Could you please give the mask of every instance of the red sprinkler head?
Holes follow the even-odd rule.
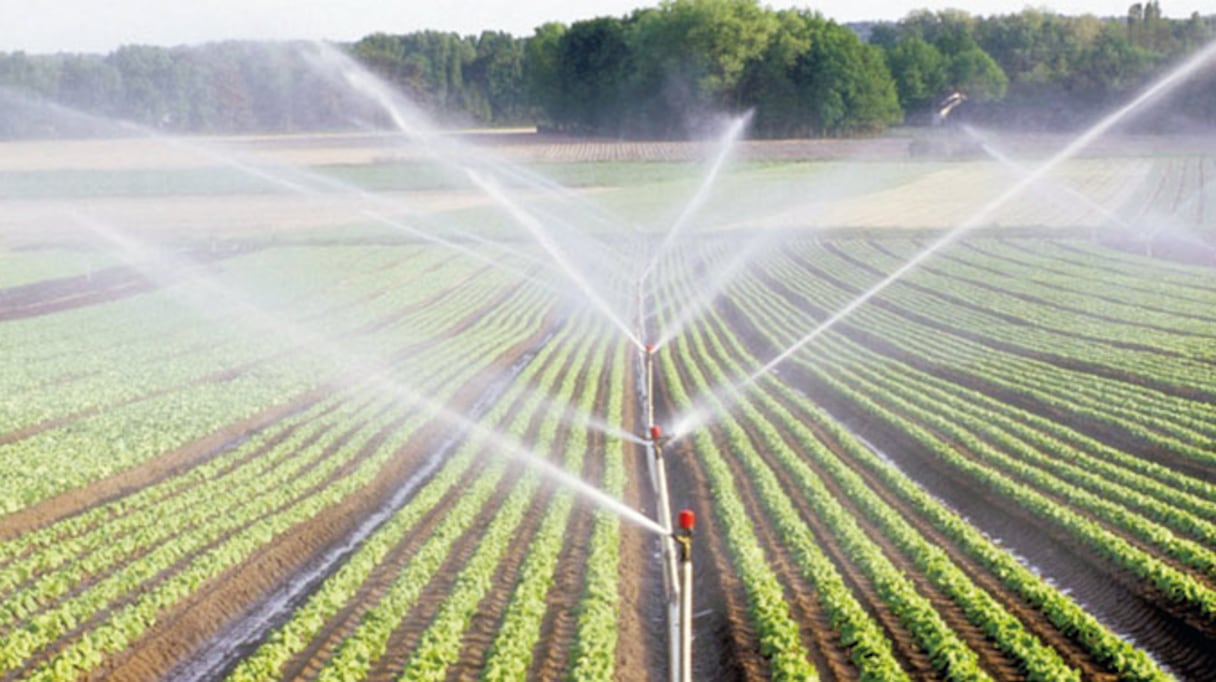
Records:
[[[695,524],[695,515],[693,511],[689,509],[682,509],[678,515],[678,524],[681,529],[689,532],[693,531]]]
[[[647,354],[653,354],[655,349],[653,345],[654,344],[646,344],[645,346],[645,350]]]
[[[650,436],[653,441],[657,441],[661,439],[662,435],[662,431],[659,425],[652,425],[650,428]]]

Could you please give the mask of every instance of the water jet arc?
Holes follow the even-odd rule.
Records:
[[[1030,188],[1143,107],[1170,93],[1216,57],[1216,41],[1213,41],[1162,77],[1131,101],[1105,117],[1047,160],[961,223],[948,231],[908,261],[840,309],[754,372],[737,382],[726,382],[709,390],[710,394],[721,395],[721,406],[715,409],[703,407],[701,400],[694,400],[694,410],[677,422],[679,429],[672,434],[674,438],[681,437],[710,418],[728,412],[760,378],[850,315],[929,258],[971,230],[984,224],[1001,208]]]

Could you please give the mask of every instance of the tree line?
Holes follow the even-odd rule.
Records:
[[[1074,127],[1126,97],[1216,35],[1216,17],[1166,18],[1157,1],[1133,4],[1118,17],[1064,16],[1030,8],[1017,14],[983,17],[957,10],[913,12],[898,22],[844,26],[806,10],[773,10],[754,0],[668,0],[623,16],[542,25],[526,38],[488,30],[477,37],[432,31],[370,35],[342,48],[440,119],[464,125],[538,124],[544,129],[585,135],[683,138],[716,124],[716,117],[753,111],[752,134],[762,136],[837,136],[874,133],[901,122],[928,124],[942,99],[956,92],[967,98],[957,114],[985,121],[1051,129]],[[125,46],[105,55],[0,53],[0,86],[88,112],[173,132],[259,132],[331,129],[383,124],[365,104],[330,83],[309,64],[304,44],[221,43],[179,47]],[[1216,123],[1216,77],[1206,76],[1154,122],[1159,127]],[[55,124],[43,117],[23,116],[11,97],[0,98],[0,136],[54,134]]]

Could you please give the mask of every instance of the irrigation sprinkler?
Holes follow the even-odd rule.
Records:
[[[651,425],[649,433],[653,456],[655,486],[658,497],[658,518],[659,524],[666,528],[672,528],[671,507],[663,455],[663,446],[667,441],[658,425]],[[665,566],[664,577],[664,584],[668,595],[674,600],[678,585],[675,548],[671,539],[665,539],[663,543],[663,557]]]
[[[692,512],[683,509],[679,514],[680,531],[665,535],[661,543],[661,557],[663,564],[663,580],[668,609],[669,679],[673,681],[690,679],[687,674],[688,667],[684,660],[690,656],[686,642],[691,641],[691,615],[691,597],[691,555],[688,547],[691,540]],[[652,465],[653,482],[658,499],[658,520],[660,525],[672,529],[671,507],[663,456],[663,446],[669,439],[664,436],[660,425],[654,424],[649,427],[649,444],[653,452]]]
[[[682,682],[691,682],[692,678],[692,601],[693,597],[692,540],[695,523],[695,513],[689,509],[684,509],[679,512],[679,530],[673,533],[672,537],[679,547],[679,569],[680,583],[677,598],[679,603],[678,672],[676,679]]]

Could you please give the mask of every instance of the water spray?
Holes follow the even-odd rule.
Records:
[[[725,166],[738,141],[743,135],[752,119],[753,111],[748,112],[732,120],[725,130],[718,147],[714,160],[696,192],[668,230],[641,272],[639,279],[643,285],[662,259],[671,249],[683,229],[707,201],[720,173]]]
[[[1052,173],[1103,135],[1149,104],[1170,93],[1210,62],[1216,59],[1216,41],[1213,41],[1126,104],[1109,114],[965,220],[944,233],[916,255],[818,324],[807,333],[761,367],[744,378],[725,381],[709,389],[704,395],[715,395],[721,399],[720,407],[713,409],[706,406],[707,399],[703,397],[694,401],[694,410],[679,421],[676,436],[681,436],[707,420],[730,412],[762,378],[795,353],[835,326],[934,255],[991,219],[998,210]]]

